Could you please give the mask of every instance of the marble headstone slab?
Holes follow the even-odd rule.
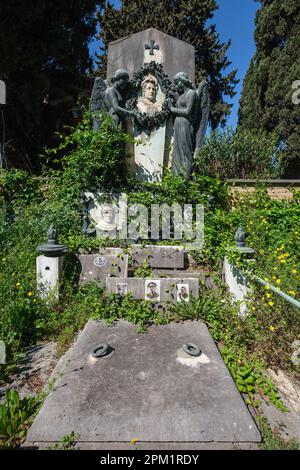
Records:
[[[132,248],[132,263],[133,267],[141,266],[146,261],[150,267],[154,268],[177,269],[184,269],[184,261],[185,259],[184,248],[180,246],[146,245],[145,246],[139,245],[134,245]]]
[[[80,271],[80,283],[85,283],[96,280],[101,281],[104,285],[106,277],[126,277],[128,274],[128,255],[122,254],[104,254],[106,255],[98,254],[94,255],[86,254],[80,254],[77,261]]]
[[[165,73],[172,79],[179,71],[185,72],[192,82],[194,82],[195,72],[195,51],[194,46],[155,29],[152,28],[133,34],[125,38],[121,38],[108,44],[107,74],[107,78],[110,79],[118,69],[126,69],[131,77],[145,63],[153,61],[163,64]]]
[[[106,280],[106,286],[109,291],[122,295],[129,293],[132,293],[133,297],[137,299],[146,300],[153,302],[170,302],[174,303],[179,302],[188,302],[192,297],[196,298],[199,294],[199,279],[193,278],[159,278],[155,279],[145,278],[117,278],[108,277]]]

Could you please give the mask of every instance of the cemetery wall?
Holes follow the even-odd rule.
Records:
[[[272,199],[285,200],[291,199],[293,196],[292,190],[300,191],[300,180],[287,180],[281,179],[275,180],[271,180],[263,181],[265,180],[239,179],[231,179],[226,181],[229,184],[230,192],[233,196],[241,194],[249,193],[254,192],[257,187],[261,184],[266,184],[268,193]]]

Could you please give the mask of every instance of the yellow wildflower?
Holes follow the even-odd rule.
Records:
[[[265,285],[265,289],[268,290],[270,290],[270,285]]]
[[[281,259],[280,261],[283,265],[284,263],[285,265],[286,261],[285,259]]]
[[[291,272],[294,274],[298,273],[297,272],[297,271],[294,267],[294,270],[293,268]]]
[[[274,331],[275,329],[275,327],[271,325],[270,328],[269,326],[270,331]]]
[[[256,307],[253,306],[252,309],[254,311],[256,311]]]
[[[137,438],[132,438],[130,442],[130,444],[134,445],[135,444],[139,441],[138,440]]]
[[[278,271],[278,267],[274,267],[274,271]]]
[[[281,284],[281,280],[279,279],[277,279],[276,282],[276,284]]]
[[[296,292],[293,290],[289,290],[288,293],[292,296],[296,296]]]
[[[5,262],[6,260],[5,256],[3,259],[2,257],[2,262]]]
[[[270,307],[274,306],[274,302],[270,301],[269,300],[268,304]]]
[[[16,287],[19,287],[20,286],[20,282],[17,282],[16,285]]]
[[[27,294],[28,297],[31,297],[33,294],[30,290]]]
[[[267,293],[266,296],[267,298],[271,298],[271,294],[269,293]]]

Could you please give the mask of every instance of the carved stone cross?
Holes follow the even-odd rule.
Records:
[[[146,50],[150,50],[150,55],[154,55],[154,49],[158,50],[160,49],[159,45],[153,45],[155,44],[155,40],[150,40],[150,45],[146,44],[145,47]]]

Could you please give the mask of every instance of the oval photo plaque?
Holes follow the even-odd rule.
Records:
[[[101,268],[105,266],[107,262],[106,258],[104,257],[96,257],[94,260],[94,265],[99,268]]]

